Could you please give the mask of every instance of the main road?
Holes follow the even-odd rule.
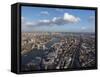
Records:
[[[78,44],[73,51],[72,58],[72,60],[69,66],[69,68],[80,68],[81,66],[80,59],[79,61],[80,54],[80,50],[82,41],[81,37],[80,40]]]

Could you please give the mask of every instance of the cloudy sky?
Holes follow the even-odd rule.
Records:
[[[70,9],[52,8],[36,7],[30,7],[22,6],[21,9],[21,19],[22,31],[29,32],[37,31],[38,32],[95,32],[95,11],[93,10],[84,10]]]

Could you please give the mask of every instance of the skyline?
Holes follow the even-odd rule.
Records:
[[[30,7],[22,6],[21,9],[21,18],[22,32],[35,32],[33,31],[40,32],[95,32],[95,10],[85,10],[69,9],[57,8],[53,8],[37,7]]]

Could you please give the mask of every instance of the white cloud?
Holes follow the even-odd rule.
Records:
[[[34,23],[30,22],[26,22],[26,25],[34,25]]]
[[[44,15],[49,15],[48,11],[43,11],[39,14]]]
[[[25,19],[26,18],[22,16],[21,18],[21,22],[24,23]]]
[[[65,24],[65,22],[63,18],[64,17],[55,17],[52,19],[52,23],[56,25],[61,25]]]
[[[64,20],[71,23],[75,23],[80,21],[80,18],[79,17],[75,17],[75,16],[68,13],[64,13]]]
[[[81,27],[81,30],[85,30],[87,28],[85,27]]]
[[[51,21],[46,19],[44,20],[39,20],[40,24],[41,23],[43,22],[44,23],[49,23]]]
[[[62,12],[64,10],[62,9],[56,9],[56,11]]]
[[[61,17],[55,17],[51,19],[45,19],[34,21],[26,21],[26,20],[23,22],[22,23],[23,28],[24,26],[28,27],[32,27],[43,26],[48,26],[57,25],[58,26],[66,24],[71,24],[78,23],[80,20],[80,18],[75,16],[68,13],[63,13],[65,14]],[[22,18],[22,22],[24,18],[25,19],[23,16]],[[47,13],[45,12],[44,12],[45,14]],[[42,11],[42,13],[43,13],[43,12]]]
[[[90,16],[89,19],[91,20],[95,20],[95,16]]]
[[[24,20],[25,19],[22,15],[21,19]]]

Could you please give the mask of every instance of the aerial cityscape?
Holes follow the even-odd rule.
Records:
[[[71,69],[75,68],[75,69],[79,68],[90,67],[94,67],[96,63],[95,54],[96,54],[95,49],[95,11],[93,10],[83,10],[61,9],[49,8],[31,7],[24,7],[26,6],[22,7],[22,16],[21,20],[22,24],[21,45],[21,71],[41,70],[66,69]]]

